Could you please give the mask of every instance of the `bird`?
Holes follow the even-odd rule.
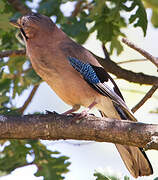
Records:
[[[81,106],[86,107],[80,115],[84,115],[88,113],[90,109],[96,108],[100,112],[103,117],[113,118],[121,120],[122,119],[134,121],[137,121],[133,114],[127,106],[117,85],[111,77],[88,50],[70,38],[47,16],[37,13],[31,13],[21,17],[17,20],[11,20],[10,23],[15,27],[19,28],[25,42],[27,55],[29,58],[35,71],[52,89],[64,102],[72,107],[72,108],[63,114],[69,114],[79,110]],[[153,168],[147,156],[142,148],[131,146],[115,144],[125,165],[130,173],[135,178],[142,176],[148,176],[153,174]]]

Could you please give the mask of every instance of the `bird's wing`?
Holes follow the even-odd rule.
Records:
[[[124,113],[129,116],[131,120],[136,121],[137,121],[130,109],[127,106],[124,101],[120,91],[119,90],[117,86],[108,73],[101,67],[97,67],[88,63],[84,63],[84,62],[73,57],[68,57],[68,59],[73,68],[77,70],[90,85],[101,94],[105,96],[108,96],[113,102],[116,109],[119,113],[121,115]],[[124,115],[123,116],[124,118]]]

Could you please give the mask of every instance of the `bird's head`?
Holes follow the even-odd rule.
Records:
[[[25,41],[27,42],[28,39],[32,39],[38,36],[40,36],[42,39],[42,34],[46,34],[48,35],[50,31],[52,31],[54,27],[54,24],[50,18],[46,16],[36,13],[32,13],[21,17],[17,20],[10,20],[10,23],[14,26],[20,29],[22,35]]]

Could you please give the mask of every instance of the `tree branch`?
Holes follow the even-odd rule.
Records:
[[[151,97],[158,87],[158,84],[157,84],[153,86],[150,90],[143,98],[136,106],[132,108],[132,111],[133,113],[137,111],[147,100]],[[110,57],[106,48],[104,44],[102,44],[102,48],[105,56],[105,58],[107,61],[111,61]],[[123,40],[127,42],[126,43],[130,44],[130,43],[126,41],[126,39]],[[132,44],[132,47],[133,45],[135,50],[135,45]],[[137,48],[138,50],[138,47]]]
[[[75,6],[75,8],[71,15],[71,17],[73,17],[78,16],[76,15],[80,12],[82,4],[85,2],[81,0],[78,0]]]
[[[132,60],[121,61],[116,64],[120,64],[118,65],[122,64],[131,63],[140,62],[144,62],[148,60],[146,59],[130,59]]]
[[[131,111],[134,113],[135,112],[146,102],[150,97],[151,99],[151,97],[157,89],[158,87],[158,85],[154,85],[145,95],[140,101],[140,102],[133,107]]]
[[[153,56],[143,49],[140,48],[136,45],[125,38],[123,38],[122,41],[123,42],[127,45],[133,49],[137,51],[142,55],[149,60],[157,67],[158,67],[158,58]]]
[[[110,58],[109,54],[106,48],[104,43],[102,43],[102,48],[105,58],[106,59],[110,59]]]
[[[12,5],[14,9],[21,13],[23,15],[25,15],[32,12],[28,7],[23,4],[21,0],[8,0],[8,2]]]
[[[28,98],[27,99],[24,103],[22,107],[20,109],[19,107],[19,111],[22,115],[23,114],[25,110],[28,106],[32,100],[39,86],[40,85],[35,85],[32,90]]]
[[[13,116],[0,115],[0,139],[44,139],[51,140],[68,139],[85,140],[89,140],[101,142],[109,142],[146,148],[151,149],[158,149],[158,125],[154,124],[146,124],[137,122],[133,122],[124,120],[120,120],[105,118],[99,118],[92,116],[87,117],[82,121],[78,124],[74,120],[72,116],[60,115],[56,113],[52,113],[54,114],[40,115]]]
[[[116,64],[115,62],[110,59],[104,59],[93,54],[99,62],[106,70],[108,72],[113,74],[118,78],[126,80],[130,82],[138,83],[139,84],[154,85],[158,84],[158,77],[150,75],[147,75],[143,73],[138,73],[128,70],[125,69]]]
[[[25,56],[26,54],[26,50],[24,49],[20,50],[11,50],[1,51],[0,54],[0,58],[9,57],[10,57],[13,56],[11,57],[16,56]]]

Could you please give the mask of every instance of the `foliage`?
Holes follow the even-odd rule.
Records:
[[[153,0],[147,1],[149,0],[143,0],[146,8],[152,8],[152,14],[151,21],[153,25],[153,26],[157,28],[158,26],[158,20],[157,22],[158,16],[158,1],[157,0]]]
[[[123,51],[119,38],[126,35],[122,33],[122,28],[126,27],[130,25],[141,28],[145,36],[146,35],[147,25],[147,18],[144,6],[152,9],[152,17],[151,21],[155,27],[158,27],[158,5],[157,0],[111,0],[90,0],[92,1],[84,0],[80,1],[72,0],[41,0],[38,6],[34,10],[38,12],[54,18],[56,22],[67,34],[78,42],[82,44],[88,39],[93,32],[96,32],[98,40],[102,43],[109,46],[109,50],[111,54],[115,51],[119,54]],[[59,156],[59,152],[54,152],[47,150],[45,146],[38,141],[12,141],[0,152],[0,171],[6,174],[11,173],[14,169],[31,164],[35,164],[37,166],[38,170],[35,175],[38,176],[44,176],[45,179],[52,179],[54,180],[63,179],[62,174],[68,172],[67,168],[69,164],[67,161],[68,158],[64,156]],[[0,113],[17,113],[16,108],[13,102],[14,98],[18,95],[20,96],[29,86],[33,86],[41,83],[41,79],[33,70],[27,57],[23,56],[15,56],[14,53],[11,57],[0,58]],[[17,38],[19,31],[9,25],[9,19],[21,17],[21,13],[16,11],[12,4],[9,4],[7,0],[2,0],[0,3],[0,51],[20,49],[24,48],[23,44],[19,42]],[[70,11],[69,16],[61,9],[71,3],[73,7],[67,11]],[[28,6],[33,1],[31,0],[18,1]],[[97,173],[96,175],[98,180],[105,179],[103,175]],[[33,161],[29,162],[27,159],[27,156],[31,156]],[[55,154],[58,154],[58,157],[54,157]]]
[[[10,173],[16,168],[25,166],[30,165],[36,165],[38,169],[36,173],[35,172],[35,176],[43,176],[45,180],[53,180],[51,179],[59,180],[64,179],[64,178],[62,174],[68,172],[67,166],[68,167],[70,163],[66,161],[69,159],[65,156],[61,156],[59,152],[55,151],[53,152],[49,150],[42,144],[39,141],[33,140],[20,141],[16,140],[11,140],[9,144],[10,145],[4,145],[4,149],[3,150],[0,154],[0,171],[3,175],[6,174]],[[59,157],[55,157],[53,156],[58,156]]]
[[[102,173],[98,172],[97,172],[93,174],[95,175],[94,176],[98,177],[97,178],[96,180],[122,180],[119,178],[115,175],[106,175]],[[124,180],[129,180],[131,179],[127,176],[124,176]]]

